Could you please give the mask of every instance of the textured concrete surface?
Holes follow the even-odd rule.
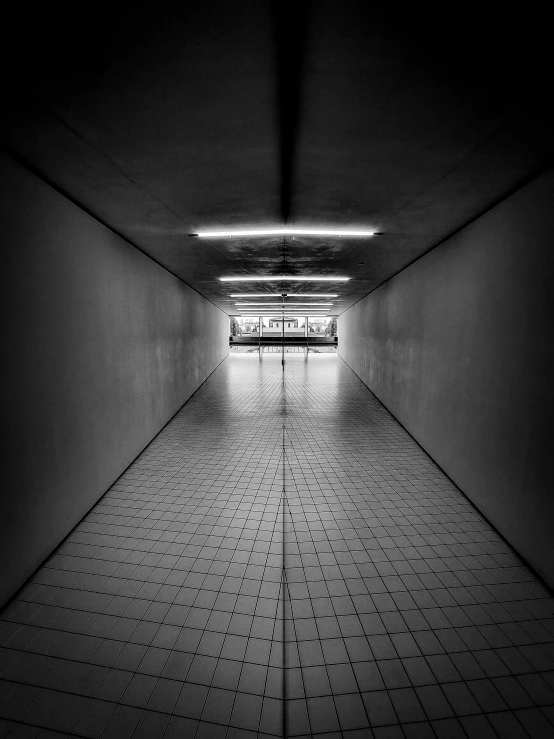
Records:
[[[554,175],[551,171],[532,182],[445,243],[382,286],[339,318],[339,352],[347,363],[537,571],[554,584],[554,551],[552,533],[554,506],[551,475],[552,449],[551,421],[554,414],[552,370],[554,356],[552,338],[554,252],[552,248]]]
[[[123,475],[0,616],[0,736],[178,739],[267,739],[271,736],[338,739],[533,737],[543,739],[554,732],[554,600],[510,548],[337,355],[286,356],[284,373],[279,355],[230,355]]]
[[[0,117],[0,137],[6,147],[39,173],[224,310],[234,310],[233,286],[218,282],[221,274],[282,274],[282,238],[238,238],[199,243],[186,235],[199,229],[282,225],[375,228],[385,235],[371,241],[328,237],[287,239],[287,263],[290,274],[347,274],[354,279],[337,287],[339,313],[506,195],[551,160],[553,119],[549,90],[551,86],[550,29],[531,13],[499,13],[480,6],[478,15],[458,13],[455,21],[430,5],[376,7],[365,0],[280,0],[276,2],[207,0],[197,3],[133,5],[117,2],[91,13],[74,34],[67,32],[67,7],[48,5],[29,16],[27,6],[11,3],[3,20],[10,33],[0,51],[5,53],[4,115]],[[275,286],[294,293],[302,284]]]
[[[1,222],[3,253],[2,278],[2,397],[5,428],[9,430],[4,450],[0,527],[0,603],[14,592],[91,507],[151,439],[224,358],[228,351],[228,318],[224,313],[8,158],[2,158]]]

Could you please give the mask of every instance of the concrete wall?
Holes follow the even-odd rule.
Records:
[[[550,584],[554,584],[554,488],[551,475],[554,446],[552,442],[553,403],[554,229],[554,175],[552,171],[532,182],[436,249],[414,263],[339,317],[339,352],[344,360],[517,550]]]
[[[82,517],[228,353],[228,317],[216,307],[8,158],[0,159],[1,178],[2,288],[3,318],[2,324],[4,433],[0,522],[0,603],[4,602],[23,582]]]

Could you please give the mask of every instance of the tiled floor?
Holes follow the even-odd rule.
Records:
[[[279,355],[239,355],[228,358],[87,516],[3,613],[0,629],[0,737],[42,737],[241,739],[286,735],[386,739],[554,736],[554,600],[462,495],[336,355],[287,355],[284,373]]]

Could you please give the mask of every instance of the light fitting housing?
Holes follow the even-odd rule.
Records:
[[[237,298],[274,297],[283,297],[283,293],[250,293],[248,294],[242,293],[240,294],[232,294],[228,297]],[[302,297],[333,298],[338,297],[338,294],[310,293],[286,293],[284,297]]]
[[[231,238],[236,237],[296,235],[303,236],[324,236],[347,237],[370,237],[378,234],[373,230],[333,229],[286,228],[262,229],[245,229],[214,231],[202,231],[188,236],[203,238]]]
[[[236,315],[241,315],[246,317],[267,316],[280,314],[281,315],[292,315],[300,317],[318,315],[331,315],[328,309],[321,311],[287,311],[279,309],[272,311],[258,311],[254,312],[238,311],[237,310]],[[235,315],[235,313],[231,313],[228,315]]]
[[[350,277],[336,276],[316,276],[312,277],[284,275],[280,275],[276,276],[250,276],[246,277],[242,276],[238,277],[220,277],[219,280],[223,282],[281,282],[285,281],[294,282],[345,282],[350,280]]]

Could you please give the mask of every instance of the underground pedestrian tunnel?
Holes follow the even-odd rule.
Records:
[[[458,18],[454,26],[421,10],[394,16],[354,1],[341,3],[207,2],[195,8],[100,6],[81,23],[52,6],[27,19],[24,7],[10,9],[2,131],[3,359],[4,477],[0,513],[0,737],[128,739],[304,739],[554,737],[554,566],[551,468],[553,191],[547,26],[534,16]]]

